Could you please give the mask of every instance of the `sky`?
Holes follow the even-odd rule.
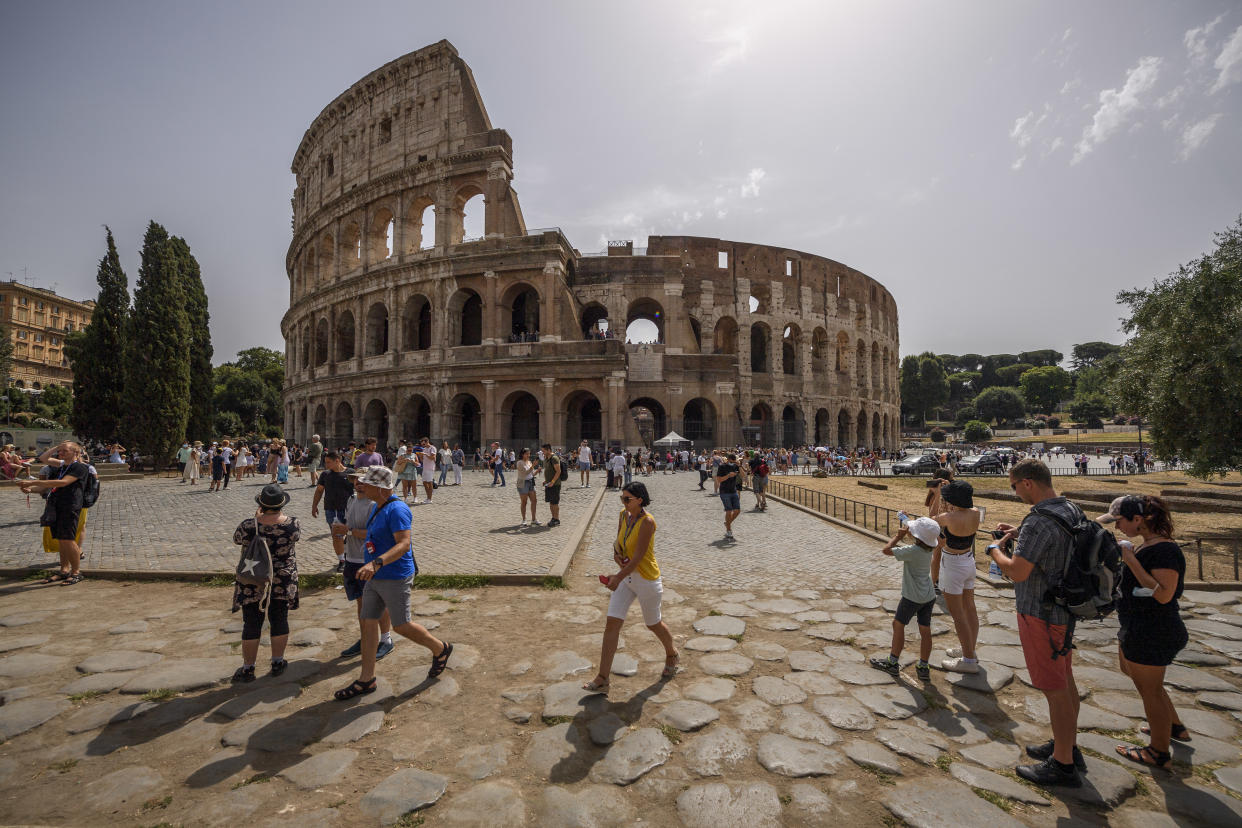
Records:
[[[1213,248],[1213,235],[1242,215],[1242,8],[1232,0],[940,2],[540,2],[186,2],[44,0],[0,7],[0,277],[17,278],[77,299],[93,298],[108,224],[133,289],[145,225],[152,219],[188,241],[203,270],[217,364],[256,344],[283,350],[278,322],[289,304],[285,257],[291,236],[292,157],[306,128],[326,104],[375,67],[446,37],[471,67],[493,124],[513,136],[516,188],[529,228],[559,226],[582,252],[604,250],[607,240],[685,234],[781,246],[841,261],[882,282],[898,300],[902,353],[1010,353],[1096,340],[1122,342],[1117,291],[1148,284]]]

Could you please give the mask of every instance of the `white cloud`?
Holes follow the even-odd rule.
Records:
[[[913,186],[909,188],[898,197],[898,202],[903,205],[908,206],[913,206],[925,202],[936,188],[940,180],[939,176],[931,178],[925,186]]]
[[[1185,161],[1207,141],[1214,129],[1218,121],[1222,116],[1219,112],[1202,120],[1187,126],[1182,133],[1180,159]]]
[[[1075,78],[1065,82],[1059,92],[1060,95],[1065,95],[1072,91],[1076,88],[1081,85],[1081,78]]]
[[[1016,119],[1009,135],[1011,139],[1015,140],[1020,148],[1025,148],[1031,142],[1031,135],[1027,128],[1027,124],[1030,123],[1034,115],[1034,111],[1029,111],[1028,113]]]
[[[747,180],[741,187],[740,193],[743,198],[758,197],[760,190],[760,183],[766,176],[766,172],[761,168],[752,168],[748,174]]]
[[[1214,93],[1234,83],[1242,81],[1242,26],[1239,26],[1224,46],[1214,62],[1214,67],[1220,72],[1209,92]]]
[[[1155,107],[1158,109],[1164,109],[1177,102],[1185,91],[1185,86],[1180,84],[1156,100]]]
[[[1045,155],[1049,155],[1056,151],[1064,145],[1064,141],[1060,136],[1056,136],[1049,145],[1046,151]]]
[[[1148,56],[1142,58],[1135,67],[1128,72],[1122,89],[1103,89],[1098,96],[1100,105],[1095,113],[1092,124],[1085,128],[1082,136],[1077,145],[1071,163],[1076,164],[1122,127],[1126,125],[1127,120],[1143,106],[1142,96],[1153,88],[1158,78],[1162,61],[1160,57]]]
[[[1208,56],[1207,39],[1213,30],[1223,19],[1225,15],[1221,14],[1213,20],[1202,26],[1190,29],[1184,34],[1184,41],[1190,60],[1193,64],[1202,64]]]
[[[748,34],[745,28],[738,28],[720,33],[703,41],[717,52],[712,59],[710,67],[711,71],[718,71],[732,63],[744,60],[747,52]]]
[[[1014,161],[1011,165],[1011,170],[1017,171],[1021,169],[1025,162],[1027,156],[1023,155]]]

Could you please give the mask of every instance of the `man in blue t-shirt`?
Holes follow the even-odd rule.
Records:
[[[375,665],[380,633],[379,620],[385,610],[389,613],[393,631],[431,650],[433,660],[427,678],[434,678],[443,672],[453,651],[453,645],[433,637],[426,628],[412,621],[410,606],[410,592],[417,569],[413,554],[412,531],[412,515],[408,506],[393,494],[397,475],[383,465],[366,468],[359,481],[361,495],[375,504],[367,521],[364,555],[365,563],[354,576],[365,583],[360,603],[362,665],[360,678],[334,694],[337,700],[345,700],[376,691]]]

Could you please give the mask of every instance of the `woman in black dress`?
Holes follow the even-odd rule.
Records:
[[[301,535],[297,519],[282,512],[291,497],[277,484],[267,484],[255,498],[258,506],[255,516],[244,520],[236,529],[233,538],[235,544],[247,548],[257,531],[265,539],[272,558],[272,583],[263,587],[235,582],[232,611],[242,610],[244,623],[241,645],[243,664],[233,675],[232,682],[250,682],[255,680],[255,667],[265,615],[269,624],[271,653],[270,674],[277,677],[288,667],[284,655],[289,636],[288,612],[299,605],[296,545]]]
[[[1142,537],[1142,543],[1136,548],[1128,541],[1121,541],[1124,563],[1118,607],[1119,629],[1119,658],[1121,670],[1132,679],[1142,699],[1148,721],[1149,746],[1117,745],[1117,753],[1131,761],[1165,768],[1171,761],[1170,740],[1189,741],[1189,733],[1178,717],[1164,684],[1166,668],[1188,642],[1188,635],[1177,604],[1184,586],[1185,560],[1179,545],[1173,541],[1173,522],[1167,505],[1158,497],[1150,495],[1125,496],[1102,520],[1112,517],[1120,531],[1128,537]]]

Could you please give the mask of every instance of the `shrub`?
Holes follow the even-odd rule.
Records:
[[[60,424],[53,420],[46,417],[35,417],[31,422],[31,426],[36,428],[55,429],[59,429],[61,428]]]
[[[959,409],[955,417],[955,425],[960,427],[973,420],[978,420],[978,415],[976,409],[971,405],[967,405]]]
[[[1127,425],[1138,426],[1141,422],[1141,418],[1136,416],[1132,416],[1127,419]]]
[[[1036,418],[1032,418],[1027,420],[1025,424],[1027,428],[1037,432],[1046,426],[1046,421]]]
[[[989,439],[992,435],[991,430],[986,423],[978,420],[971,420],[965,424],[963,434],[966,440],[970,442],[980,442]]]
[[[930,433],[930,440],[934,443],[941,443],[945,441],[946,433],[943,429],[935,428]]]
[[[1122,425],[1126,424],[1127,420],[1126,415],[1118,414],[1112,418],[1112,423],[1115,425]]]
[[[1097,416],[1093,416],[1088,418],[1084,426],[1089,429],[1098,429],[1103,427],[1103,421]]]
[[[1048,427],[1055,429],[1061,427],[1061,422],[1059,418],[1055,417],[1049,417],[1047,420]]]

